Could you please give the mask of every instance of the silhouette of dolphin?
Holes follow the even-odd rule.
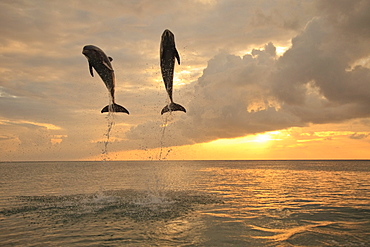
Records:
[[[111,95],[112,103],[104,107],[101,111],[101,113],[108,112],[123,112],[129,114],[128,110],[122,106],[115,103],[114,93],[115,91],[115,77],[113,68],[111,64],[112,58],[107,56],[101,49],[93,45],[86,45],[83,49],[82,54],[87,58],[89,65],[89,70],[92,77],[94,76],[93,71],[93,67],[99,75],[105,84]]]
[[[170,30],[166,29],[163,33],[161,38],[160,51],[160,63],[162,76],[165,86],[165,87],[170,99],[170,104],[165,106],[161,111],[161,115],[167,112],[176,111],[181,111],[186,112],[186,109],[182,106],[173,102],[172,94],[173,88],[173,80],[175,61],[175,57],[180,65],[180,58],[177,50],[175,46],[175,41],[174,34]]]

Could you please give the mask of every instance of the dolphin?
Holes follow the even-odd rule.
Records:
[[[175,46],[175,41],[174,34],[170,30],[166,29],[163,33],[161,38],[160,49],[160,63],[162,76],[165,86],[165,87],[170,99],[170,104],[165,106],[161,111],[161,115],[167,112],[176,111],[181,111],[186,112],[186,109],[182,106],[173,102],[172,94],[173,88],[173,80],[175,61],[175,57],[180,65],[180,57],[178,52]]]
[[[121,112],[129,114],[128,110],[122,106],[115,103],[114,93],[115,91],[115,77],[113,68],[111,64],[112,58],[107,56],[101,49],[93,45],[87,45],[83,47],[82,54],[87,58],[89,65],[89,70],[92,77],[94,76],[93,71],[93,67],[99,75],[105,84],[111,95],[112,103],[104,107],[101,111],[101,113],[108,112]]]

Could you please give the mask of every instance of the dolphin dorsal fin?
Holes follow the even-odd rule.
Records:
[[[112,61],[113,61],[113,58],[112,57],[108,57],[109,60]]]
[[[176,48],[175,49],[175,56],[177,60],[179,65],[180,65],[180,57],[178,52]]]
[[[90,62],[89,63],[89,70],[92,77],[94,77],[93,70],[93,68]]]

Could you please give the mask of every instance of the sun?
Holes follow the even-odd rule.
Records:
[[[256,136],[255,136],[252,142],[256,142],[261,143],[268,142],[270,139],[270,135],[266,134],[261,134]]]
[[[280,140],[279,135],[281,135],[280,131],[270,131],[272,132],[268,132],[252,135],[248,135],[243,137],[219,139],[208,143],[208,144],[213,145],[235,145],[239,144],[256,143],[261,143],[259,144],[267,143],[271,141],[273,141]]]

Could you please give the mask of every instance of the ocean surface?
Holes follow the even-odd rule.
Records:
[[[101,162],[0,162],[0,246],[370,246],[370,161],[144,161]]]

